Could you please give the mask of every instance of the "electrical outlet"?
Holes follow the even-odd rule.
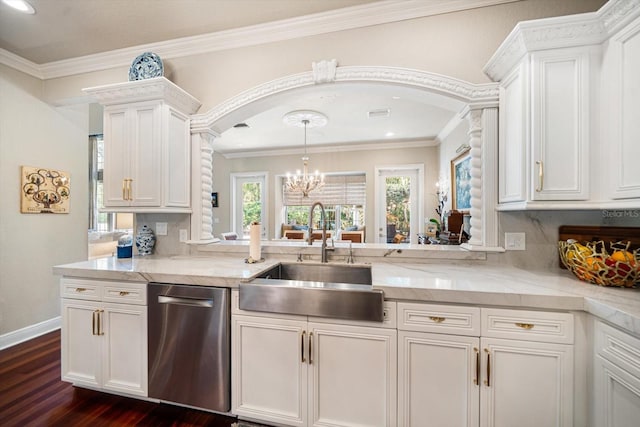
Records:
[[[154,225],[156,225],[155,234],[159,236],[166,236],[167,234],[167,223],[165,222],[158,222]]]
[[[187,229],[180,229],[179,232],[179,241],[182,242],[186,242],[188,239],[188,234]]]
[[[215,217],[217,218],[214,218],[214,223],[217,223],[215,224],[219,223],[220,219],[219,221],[219,218]]]
[[[505,250],[526,250],[526,238],[524,232],[517,232],[515,233],[505,233]]]

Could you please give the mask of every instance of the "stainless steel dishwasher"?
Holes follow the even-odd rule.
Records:
[[[149,297],[148,326],[149,396],[162,400],[227,413],[230,409],[230,289],[220,288],[158,283],[149,283]]]

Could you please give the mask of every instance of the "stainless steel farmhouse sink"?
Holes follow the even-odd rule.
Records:
[[[383,291],[372,289],[371,270],[369,266],[334,265],[330,264],[280,264],[264,273],[250,282],[240,284],[240,309],[244,310],[303,315],[359,320],[383,321]]]

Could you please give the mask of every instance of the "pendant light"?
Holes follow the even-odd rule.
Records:
[[[309,158],[307,154],[307,130],[308,128],[325,126],[328,121],[327,117],[321,113],[315,111],[305,110],[298,110],[286,114],[283,119],[284,123],[290,126],[304,127],[304,156],[302,157],[303,165],[302,170],[297,170],[295,174],[287,173],[287,177],[285,185],[288,191],[301,192],[304,198],[308,198],[310,191],[321,188],[324,184],[324,175],[317,170],[312,174],[309,173]]]

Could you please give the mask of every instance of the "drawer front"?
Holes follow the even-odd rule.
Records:
[[[102,301],[127,304],[143,305],[147,305],[147,284],[138,282],[105,282],[104,284]]]
[[[100,301],[102,296],[102,282],[84,279],[68,278],[63,277],[60,281],[61,288],[60,293],[61,297],[64,298],[87,300]]]
[[[398,315],[397,325],[399,330],[440,333],[470,336],[480,336],[480,308],[476,307],[455,306],[432,304],[410,303],[399,302],[397,307]]]
[[[568,313],[536,311],[501,309],[482,308],[482,336],[497,338],[512,339],[565,344],[574,344],[574,319],[572,314]]]
[[[596,321],[594,328],[594,345],[596,353],[616,365],[624,369],[636,377],[640,379],[640,339],[632,336],[600,321]]]
[[[388,329],[397,329],[397,306],[396,302],[390,301],[383,301],[383,322],[370,321],[350,320],[332,318],[314,317],[308,317],[309,321],[321,323],[327,323],[347,325],[372,327],[376,327]]]

